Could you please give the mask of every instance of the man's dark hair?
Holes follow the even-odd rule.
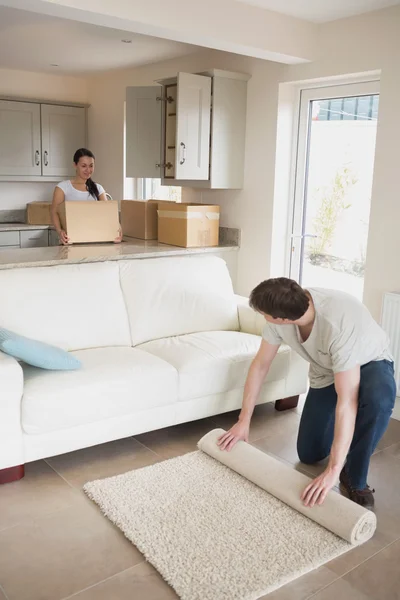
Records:
[[[297,320],[305,314],[309,305],[309,298],[304,290],[293,280],[282,277],[264,281],[254,288],[251,293],[249,303],[252,308],[257,311],[269,315],[274,318],[279,318],[291,320]]]

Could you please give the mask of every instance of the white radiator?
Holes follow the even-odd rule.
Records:
[[[382,313],[382,327],[388,335],[390,339],[391,349],[394,358],[395,366],[395,376],[397,388],[397,395],[400,396],[400,293],[385,293],[384,295]]]

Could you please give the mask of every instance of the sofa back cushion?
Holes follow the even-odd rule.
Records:
[[[21,335],[62,348],[68,351],[107,346],[131,346],[128,318],[119,280],[118,262],[73,265],[68,265],[45,267],[21,268],[0,271],[0,326]]]
[[[155,339],[204,331],[229,330],[239,330],[237,308],[231,280],[225,261],[217,257],[200,255],[187,257],[169,257],[144,260],[119,261],[121,285],[124,294],[131,329],[132,345],[137,345]]]

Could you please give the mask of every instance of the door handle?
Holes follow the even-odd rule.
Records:
[[[180,164],[182,165],[185,163],[186,159],[186,147],[185,143],[181,142],[180,144],[181,156]]]
[[[44,165],[47,166],[48,166],[48,152],[46,151],[44,151]]]
[[[40,154],[39,150],[36,150],[35,153],[35,162],[36,166],[39,166],[40,162]]]
[[[300,234],[298,235],[291,235],[291,237],[292,239],[297,238],[316,238],[320,237],[318,235],[310,234]]]

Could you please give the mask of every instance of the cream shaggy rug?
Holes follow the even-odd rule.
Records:
[[[85,484],[85,491],[100,507],[103,512],[145,556],[175,590],[181,600],[255,600],[321,565],[352,548],[352,544],[327,529],[293,508],[235,471],[206,453],[207,445],[213,453],[217,437],[223,430],[214,430],[199,442],[201,450],[118,476]],[[254,471],[254,460],[259,461],[259,472],[263,474],[264,482],[268,482],[268,468],[283,468],[282,482],[293,472],[308,481],[303,475],[245,443],[239,443],[231,453],[216,451],[225,459],[245,463],[251,455],[251,467]],[[370,529],[357,543],[371,537],[375,528],[375,516],[370,517]],[[347,508],[354,504],[344,498]],[[277,463],[269,466],[265,460]],[[275,470],[273,486],[277,484]],[[365,518],[361,529],[366,527]],[[349,530],[350,539],[354,532]]]

